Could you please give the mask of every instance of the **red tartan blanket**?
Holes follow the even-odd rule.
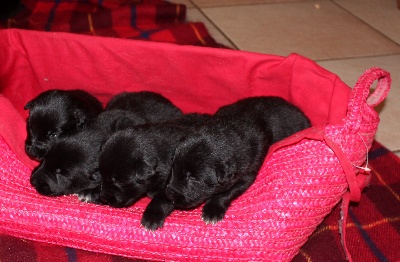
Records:
[[[209,34],[203,23],[185,22],[186,12],[186,6],[181,4],[175,4],[160,0],[44,0],[21,0],[26,9],[9,19],[0,23],[0,28],[15,28],[45,31],[69,32],[82,34],[146,40],[191,45],[215,47],[222,47]]]
[[[374,143],[369,154],[369,166],[372,171],[372,177],[369,187],[365,189],[359,205],[350,207],[347,223],[347,244],[354,261],[370,262],[375,261],[400,261],[400,159],[376,141]],[[0,262],[14,262],[18,261],[29,262],[49,261],[66,262],[90,262],[94,261],[101,262],[127,262],[136,260],[63,247],[23,240],[3,235],[0,238]],[[338,222],[340,218],[340,206],[337,206],[318,228],[301,249],[299,254],[294,258],[293,262],[312,261],[325,261],[334,262],[345,261],[345,256],[340,241]]]
[[[185,22],[186,9],[184,5],[174,4],[158,0],[147,0],[141,1],[127,0],[24,0],[26,9],[12,18],[0,24],[0,28],[11,27],[45,31],[60,31],[105,36],[168,42],[180,44],[222,47],[210,35],[202,23]],[[347,223],[347,244],[354,261],[400,261],[400,159],[375,141],[369,155],[369,166],[372,170],[372,179],[370,185],[364,192],[360,204],[350,207]],[[135,261],[130,259],[46,244],[0,235],[0,262],[7,262],[22,261],[26,262],[45,261],[100,261]],[[338,205],[318,228],[293,261],[344,261],[345,257],[341,246],[339,231],[340,208]]]
[[[354,205],[349,208],[348,217],[346,226],[347,242],[348,247],[354,261],[361,261],[365,262],[374,261],[400,261],[400,159],[379,143],[375,141],[369,153],[369,167],[372,171],[372,178],[370,184],[363,192],[362,198],[358,205]],[[340,219],[340,206],[337,206],[330,215],[325,218],[323,222],[317,229],[302,248],[293,261],[297,262],[304,261],[346,261],[340,241],[338,220]]]

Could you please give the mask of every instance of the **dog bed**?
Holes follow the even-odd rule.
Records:
[[[342,200],[344,220],[349,201],[359,201],[362,189],[368,184],[369,177],[366,157],[379,123],[379,116],[373,108],[384,100],[390,88],[390,73],[378,68],[366,70],[352,90],[336,76],[305,57],[295,54],[285,57],[232,50],[227,50],[109,38],[10,29],[0,31],[0,88],[0,233],[43,242],[147,260],[233,261],[266,260],[290,261],[325,216]],[[161,93],[185,112],[213,113],[221,106],[245,97],[264,95],[280,96],[301,108],[310,119],[313,126],[272,146],[254,184],[234,202],[227,212],[224,220],[214,225],[206,225],[201,219],[201,207],[191,211],[174,211],[166,220],[163,228],[154,232],[146,231],[140,224],[141,216],[150,199],[145,198],[129,208],[119,209],[79,202],[76,196],[48,197],[39,195],[29,184],[30,173],[37,163],[28,158],[24,151],[27,112],[23,108],[27,101],[43,91],[54,88],[65,89],[81,88],[95,95],[105,104],[114,94],[124,91],[146,90]],[[378,83],[373,93],[368,93],[375,79]],[[345,244],[345,230],[341,235]]]

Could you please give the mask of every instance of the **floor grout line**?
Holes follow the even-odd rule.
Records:
[[[203,9],[212,8],[217,8],[230,7],[245,6],[264,5],[286,4],[303,3],[321,2],[322,1],[328,2],[332,2],[332,0],[314,0],[300,1],[302,2],[297,1],[293,1],[287,0],[289,1],[270,2],[263,2],[245,3],[227,4],[223,4],[217,5],[219,4],[214,5],[198,7],[199,8],[205,8]],[[196,3],[190,0],[190,1],[193,5],[198,6]]]
[[[190,0],[190,1],[195,8],[213,25],[223,36],[234,48],[240,50],[240,49],[234,42],[213,20],[208,16],[207,15],[196,3]]]
[[[351,11],[347,9],[343,6],[336,2],[337,1],[332,0],[331,2],[339,8],[346,12],[367,26],[371,29],[378,33],[385,38],[400,47],[400,43],[399,43],[395,40],[391,38],[383,32],[377,28],[376,28],[368,22],[363,19],[356,14]]]
[[[316,62],[320,62],[337,61],[348,60],[357,59],[361,59],[366,58],[364,59],[371,58],[387,57],[394,56],[399,56],[400,54],[400,52],[397,53],[385,54],[363,55],[361,56],[352,56],[336,58],[320,59],[313,60]]]
[[[334,0],[319,0],[321,1],[314,0],[304,1],[298,2],[294,1],[259,3],[251,3],[229,4],[224,4],[212,6],[200,6],[193,0],[187,0],[192,4],[192,8],[197,9],[207,22],[214,26],[218,33],[222,35],[235,49],[242,50],[228,34],[210,17],[206,13],[207,9],[218,8],[223,8],[239,6],[244,6],[269,5],[280,4],[287,5],[299,3],[304,3],[329,2],[353,18],[359,21],[363,25],[369,28],[369,29],[383,37],[397,46],[400,47],[400,43],[392,38],[384,32],[382,31],[372,23],[365,20],[350,8],[349,10],[344,6]],[[315,62],[320,63],[318,62],[342,61],[346,61],[356,59],[380,58],[391,57],[395,57],[400,56],[400,52],[394,51],[395,52],[390,52],[387,53],[383,52],[380,54],[365,54],[357,55],[351,54],[345,57],[335,57],[319,59],[314,59]],[[395,149],[389,150],[400,157],[400,149]]]

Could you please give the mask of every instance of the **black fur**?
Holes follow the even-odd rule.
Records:
[[[108,103],[104,112],[99,117],[97,121],[101,127],[107,128],[109,132],[113,132],[135,126],[150,123],[159,123],[180,117],[182,114],[181,110],[174,105],[171,101],[159,94],[147,91],[142,91],[140,92],[123,92],[113,97]]]
[[[270,145],[310,126],[310,122],[299,109],[280,98],[274,97],[258,97],[244,99],[230,105],[220,108],[215,115],[198,130],[189,134],[176,150],[174,159],[171,179],[167,188],[166,195],[177,208],[186,209],[194,208],[205,202],[202,212],[202,218],[207,223],[215,223],[222,220],[232,201],[248,189],[255,179],[266,155]]]
[[[142,91],[138,92],[123,92],[113,97],[106,106],[106,110],[109,111],[117,110],[117,112],[130,112],[126,114],[122,122],[126,125],[128,124],[132,126],[150,123],[160,123],[182,116],[181,110],[174,105],[170,100],[159,94],[148,91]]]
[[[48,196],[56,196],[72,194],[78,194],[79,198],[83,201],[99,203],[98,199],[99,187],[101,183],[101,179],[98,167],[98,158],[101,145],[104,139],[104,134],[97,129],[93,128],[89,128],[70,136],[61,138],[54,142],[48,153],[40,164],[33,171],[30,180],[31,184],[40,194]]]
[[[175,206],[165,197],[165,188],[170,175],[171,168],[174,152],[180,140],[204,121],[210,117],[208,115],[190,114],[178,119],[160,124],[138,126],[138,127],[117,132],[107,140],[103,147],[100,158],[100,170],[103,180],[101,194],[101,199],[106,203],[114,207],[126,207],[132,205],[139,199],[147,195],[152,198],[143,215],[142,221],[142,225],[149,230],[155,230],[163,225],[165,219],[173,210]]]
[[[94,122],[99,113],[102,111],[102,105],[97,99],[86,92],[81,90],[50,90],[42,93],[27,103],[24,109],[29,109],[29,116],[27,120],[27,128],[28,134],[25,143],[25,149],[27,154],[34,159],[41,160],[48,151],[51,143],[60,138],[71,135],[83,129],[87,126]]]
[[[171,104],[168,100],[160,99],[160,95],[153,93],[146,92],[145,96],[140,93],[130,93],[113,100],[113,107],[106,107],[106,110],[102,112],[94,123],[83,130],[69,136],[65,136],[53,142],[48,153],[44,158],[41,164],[33,172],[31,178],[31,183],[40,194],[54,196],[72,194],[77,194],[81,201],[96,203],[101,203],[99,197],[101,182],[101,177],[99,171],[99,161],[100,150],[103,144],[110,135],[116,130],[122,129],[134,126],[138,123],[150,123],[163,120],[163,119],[172,118],[174,111],[176,115],[181,115],[180,110]],[[170,113],[166,116],[162,116],[168,109]],[[148,111],[152,111],[155,116],[148,115]],[[138,119],[142,122],[134,122]],[[142,112],[146,117],[142,117]]]

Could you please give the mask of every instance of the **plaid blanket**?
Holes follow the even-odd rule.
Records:
[[[185,22],[186,12],[186,6],[181,4],[174,4],[160,0],[47,0],[22,0],[25,9],[9,19],[0,23],[0,28],[14,28],[44,31],[69,32],[82,34],[124,38],[166,42],[189,45],[216,47],[222,47],[209,34],[203,23]]]
[[[369,153],[369,167],[372,171],[372,176],[370,184],[363,192],[362,199],[358,205],[354,205],[349,208],[346,226],[347,244],[350,253],[354,261],[361,261],[365,262],[374,261],[400,261],[400,159],[394,154],[377,142],[375,141]],[[340,219],[340,206],[337,206],[324,220],[300,251],[293,261],[297,262],[306,261],[345,261],[345,257],[340,240],[338,220]]]
[[[400,261],[400,159],[376,141],[374,143],[369,154],[369,166],[372,171],[372,177],[369,187],[365,189],[360,204],[350,207],[346,226],[347,234],[347,245],[354,261],[370,262],[375,261]],[[80,250],[24,240],[0,234],[0,262],[37,262],[41,261],[74,262],[89,262],[94,261],[103,262],[132,262],[137,260]],[[337,262],[346,260],[341,244],[340,239],[338,222],[340,218],[340,206],[337,206],[318,228],[301,249],[298,255],[294,258],[293,262],[312,261],[322,261]]]

